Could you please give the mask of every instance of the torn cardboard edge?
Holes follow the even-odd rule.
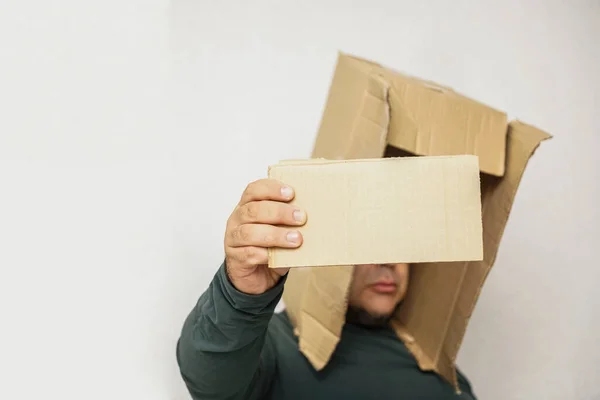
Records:
[[[372,62],[340,53],[312,154],[316,158],[336,159],[381,158],[389,145],[412,154],[431,155],[476,154],[480,159],[482,203],[484,259],[476,262],[438,263],[425,263],[413,268],[408,293],[392,322],[396,333],[415,357],[421,369],[434,371],[459,390],[455,367],[455,361],[469,321],[485,280],[495,260],[501,238],[523,174],[530,158],[541,142],[550,138],[549,134],[519,121],[506,122],[506,115],[434,83],[441,91],[431,89],[432,83],[399,74]],[[300,350],[317,371],[322,369],[330,359],[339,340],[345,320],[346,298],[352,275],[353,267],[336,266],[327,268],[291,269],[285,287],[283,299],[299,339]],[[379,107],[369,100],[372,92],[381,93]],[[385,143],[380,140],[382,129],[386,134]],[[463,107],[461,112],[453,115],[453,110]],[[445,125],[450,128],[445,131],[439,129]],[[379,85],[380,91],[372,90]]]

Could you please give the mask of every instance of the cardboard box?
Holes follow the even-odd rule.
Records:
[[[480,163],[484,258],[480,261],[465,261],[450,263],[422,263],[412,265],[409,290],[393,321],[394,329],[416,358],[421,369],[435,371],[458,389],[455,368],[455,360],[480,291],[495,260],[501,238],[521,179],[529,159],[540,143],[551,136],[532,126],[516,121],[507,124],[505,114],[461,95],[446,87],[395,72],[372,62],[340,53],[312,157],[336,160],[378,158],[408,154],[430,156],[467,154],[478,155]],[[327,364],[339,340],[346,313],[346,297],[353,270],[353,266],[332,266],[333,267],[294,268],[290,271],[284,294],[284,302],[299,338],[300,350],[315,368],[320,370]]]
[[[471,155],[448,156],[389,158],[342,161],[312,160],[281,163],[269,168],[269,177],[286,183],[295,189],[295,198],[291,203],[308,212],[309,218],[306,224],[298,229],[304,237],[303,245],[297,249],[269,248],[269,267],[293,267],[398,263],[479,260],[483,259],[482,227],[478,157]]]

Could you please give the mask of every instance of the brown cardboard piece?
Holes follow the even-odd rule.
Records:
[[[283,163],[269,167],[269,177],[284,182],[294,188],[296,198],[290,203],[308,212],[309,218],[306,224],[298,229],[305,240],[299,249],[269,248],[269,267],[295,267],[370,264],[479,260],[483,258],[480,185],[478,157],[471,155],[449,156],[387,158],[343,161],[312,160]]]
[[[339,159],[381,157],[387,144],[417,155],[446,155],[473,154],[480,157],[480,171],[496,176],[504,175],[505,161],[507,118],[505,114],[461,95],[450,89],[437,84],[398,73],[367,61],[341,54],[339,58],[322,121],[313,152],[313,158]]]
[[[540,143],[551,136],[532,126],[516,121],[506,124],[506,115],[439,85],[403,75],[366,60],[340,54],[312,155],[316,158],[337,159],[375,158],[405,152],[420,155],[441,155],[478,154],[480,162],[484,257],[481,261],[446,263],[425,263],[412,265],[410,286],[407,295],[393,321],[394,329],[416,358],[421,369],[435,371],[458,390],[455,362],[466,328],[484,282],[495,260],[501,238],[522,176],[528,161]],[[345,318],[347,295],[353,272],[352,265],[308,268],[294,268],[290,271],[284,292],[284,303],[298,335],[300,350],[318,371],[327,364],[339,341]]]

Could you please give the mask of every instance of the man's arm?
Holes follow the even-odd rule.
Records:
[[[264,396],[270,386],[275,369],[275,354],[266,332],[275,308],[282,294],[286,268],[268,268],[268,247],[297,248],[302,244],[302,236],[296,228],[305,224],[307,218],[305,212],[288,203],[294,198],[293,189],[275,180],[267,179],[250,183],[243,193],[240,200],[227,221],[224,240],[225,260],[208,289],[202,296],[186,320],[178,344],[177,353],[179,366],[184,380],[194,399],[256,399]]]
[[[229,282],[224,263],[215,276],[208,289],[201,297],[185,321],[177,346],[177,359],[183,379],[193,399],[261,399],[268,393],[276,368],[276,355],[267,335],[268,325],[283,291],[284,277],[273,288],[261,294],[251,295],[240,292]]]

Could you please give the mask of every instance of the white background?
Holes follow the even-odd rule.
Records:
[[[543,144],[530,163],[517,197],[496,264],[483,291],[458,360],[481,399],[599,399],[598,370],[600,363],[599,261],[595,255],[600,241],[600,162],[594,157],[600,147],[598,120],[600,109],[600,3],[596,1],[559,2],[377,1],[202,1],[198,0],[46,1],[2,1],[0,5],[0,399],[187,399],[174,359],[175,343],[184,318],[221,263],[225,221],[247,182],[265,176],[267,166],[281,159],[309,156],[339,49],[354,53],[451,87],[550,132],[556,137]]]

